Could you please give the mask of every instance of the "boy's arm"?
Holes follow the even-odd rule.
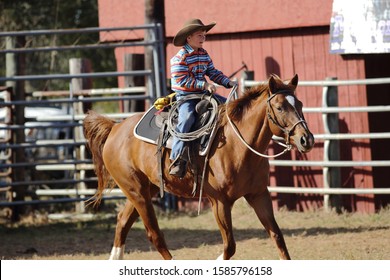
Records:
[[[215,68],[211,58],[210,59],[210,63],[209,61],[207,71],[206,73],[212,81],[227,88],[231,87],[230,84],[230,80],[227,76],[223,74],[223,72]]]

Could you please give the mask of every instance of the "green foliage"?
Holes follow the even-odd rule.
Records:
[[[97,0],[78,0],[68,1],[54,0],[50,1],[44,0],[0,0],[0,31],[42,30],[53,29],[74,29],[98,26],[98,9]],[[91,60],[93,72],[98,72],[115,71],[116,69],[114,53],[113,49],[94,49],[90,50],[58,51],[25,53],[25,60],[24,75],[55,74],[64,74],[69,73],[69,58],[86,58]],[[77,33],[66,35],[55,35],[25,36],[25,45],[20,47],[67,46],[72,45],[99,44],[99,34],[95,33],[81,34]],[[67,90],[69,81],[56,80],[54,81],[35,81],[26,83],[26,91],[29,92],[36,90]],[[106,78],[104,79],[94,79],[93,84],[94,88],[109,87],[116,87],[116,78]],[[0,75],[4,76],[5,72],[5,55],[1,55],[0,58]],[[5,47],[5,38],[1,38],[0,46],[3,50]]]
[[[44,0],[0,0],[0,7],[2,15],[0,18],[1,27],[2,31],[15,31],[41,29],[60,29],[75,28],[94,27],[98,26],[98,11],[97,0],[78,0],[68,1],[54,0],[50,1]]]

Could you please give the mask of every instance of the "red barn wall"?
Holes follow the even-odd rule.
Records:
[[[329,25],[332,5],[332,0],[323,0],[319,1],[307,0],[301,0],[298,2],[283,0],[247,0],[243,1],[237,0],[209,1],[211,0],[165,0],[165,11],[166,33],[168,38],[173,37],[177,31],[188,18],[200,18],[205,23],[213,21],[217,21],[217,26],[210,31],[210,34],[246,32],[253,31],[292,28],[310,26],[320,26]],[[99,8],[99,23],[100,27],[116,27],[140,25],[144,25],[144,0],[98,0]],[[126,31],[121,33],[122,39],[137,38],[141,33],[137,32],[130,34]]]
[[[167,53],[167,73],[169,73],[169,60],[179,49],[171,44],[172,38],[188,17],[200,17],[205,24],[216,20],[218,25],[209,32],[205,47],[212,57],[216,67],[229,75],[241,66],[244,61],[250,70],[255,71],[255,80],[265,80],[271,73],[275,73],[286,79],[298,73],[300,80],[322,80],[328,77],[336,77],[341,80],[348,79],[365,79],[364,56],[342,56],[329,53],[329,27],[332,0],[321,1],[303,0],[296,2],[280,0],[271,1],[259,0],[248,0],[244,2],[236,0],[214,1],[199,0],[195,1],[181,0],[183,1],[165,0]],[[101,27],[126,26],[142,25],[144,21],[144,0],[99,0],[99,21]],[[303,187],[323,187],[322,168],[275,167],[271,171],[271,185]],[[290,195],[276,194],[274,198],[275,206],[286,206],[293,209],[303,210],[322,207],[322,196],[308,195]],[[371,160],[370,142],[366,140],[340,141],[341,160],[352,160],[361,161]],[[373,188],[373,181],[371,168],[342,168],[342,187]],[[364,113],[339,113],[341,133],[363,133],[369,131],[368,115]],[[367,106],[366,86],[342,86],[338,88],[339,106]],[[372,196],[343,196],[344,208],[372,213],[376,207]],[[317,87],[298,87],[297,94],[306,107],[319,107],[322,102],[322,89]],[[323,160],[323,143],[319,140],[314,150],[305,156],[294,153],[285,156],[294,159]],[[305,117],[314,134],[324,134],[322,118],[320,114],[307,113]],[[142,38],[143,34],[138,31],[115,34],[115,40],[130,40]],[[116,49],[119,70],[123,69],[122,59],[124,52],[143,52],[142,48],[129,50]],[[114,40],[106,34],[102,34],[101,40]],[[292,176],[285,176],[287,171]],[[271,146],[271,150],[279,148]]]

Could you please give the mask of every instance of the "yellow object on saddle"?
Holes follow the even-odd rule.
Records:
[[[173,98],[176,94],[177,93],[172,93],[168,95],[167,96],[158,98],[154,103],[154,107],[158,110],[160,110],[167,106],[171,103]]]

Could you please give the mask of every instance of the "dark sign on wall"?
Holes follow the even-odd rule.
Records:
[[[333,4],[332,15],[330,25],[330,53],[347,54],[370,53],[390,53],[390,0],[333,0]]]

